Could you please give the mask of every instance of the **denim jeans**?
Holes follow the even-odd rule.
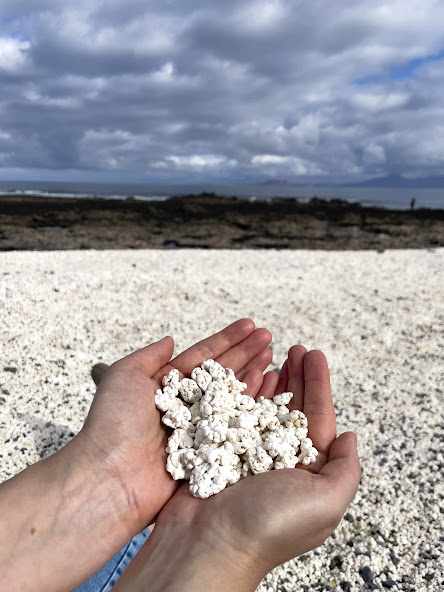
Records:
[[[138,534],[128,543],[104,566],[86,582],[76,589],[74,592],[109,592],[124,570],[134,557],[148,538],[150,532],[147,528]]]

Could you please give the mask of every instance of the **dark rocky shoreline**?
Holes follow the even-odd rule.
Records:
[[[257,248],[341,250],[375,250],[417,248],[435,248],[444,245],[444,209],[391,210],[383,208],[367,207],[337,199],[330,201],[314,198],[306,204],[295,199],[275,198],[268,202],[221,197],[213,194],[173,197],[164,201],[150,201],[83,198],[61,198],[0,196],[0,250],[132,249],[147,248],[205,248],[228,249]]]

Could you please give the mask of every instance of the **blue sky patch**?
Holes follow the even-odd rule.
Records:
[[[400,66],[393,68],[391,72],[391,76],[396,79],[409,79],[414,77],[415,70],[419,67],[425,64],[435,62],[444,59],[444,51],[437,53],[439,54],[427,56],[423,58],[416,58]]]
[[[384,77],[385,76],[379,75],[369,75],[355,80],[353,84],[360,86],[364,86],[383,83]]]
[[[30,35],[19,29],[19,23],[17,19],[13,17],[6,16],[0,19],[0,29],[1,31],[2,25],[8,36],[19,41],[31,41]]]
[[[376,84],[381,84],[391,79],[394,80],[405,80],[414,78],[415,72],[420,66],[442,60],[444,59],[444,51],[437,54],[419,58],[415,58],[403,64],[394,67],[386,74],[374,74],[362,77],[355,80],[353,83],[359,86],[364,86]]]

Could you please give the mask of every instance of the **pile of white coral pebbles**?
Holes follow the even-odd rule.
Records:
[[[234,372],[209,358],[192,371],[191,378],[180,379],[178,370],[174,369],[162,379],[163,388],[156,391],[155,401],[158,409],[163,412],[162,422],[174,430],[169,438],[167,448],[167,469],[175,480],[184,479],[189,480],[191,493],[197,498],[206,498],[250,475],[281,468],[294,468],[297,463],[308,464],[315,461],[318,452],[308,437],[308,424],[306,416],[300,411],[291,411],[287,406],[294,394],[287,392],[274,396],[272,400],[261,396],[257,400],[243,393],[247,385],[236,378]]]

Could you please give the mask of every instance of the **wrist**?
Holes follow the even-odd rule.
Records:
[[[86,510],[91,514],[87,522],[92,525],[107,522],[115,537],[121,545],[128,541],[147,525],[139,524],[137,509],[133,497],[126,488],[112,456],[92,447],[82,430],[72,441],[49,460],[53,459],[58,468],[59,482],[66,496],[70,497],[70,492],[74,492],[80,496],[88,499]]]
[[[163,520],[161,515],[148,540],[127,568],[115,586],[115,592],[254,592],[262,579],[268,571],[250,556],[239,552],[221,542],[216,533],[208,533],[207,528],[200,528],[199,521],[191,522],[183,515],[178,522]]]
[[[44,460],[46,474],[52,478],[52,485],[47,487],[48,497],[54,501],[54,511],[50,513],[49,527],[45,539],[48,546],[44,548],[45,558],[54,554],[54,566],[62,567],[59,574],[60,580],[67,589],[71,589],[81,584],[95,573],[125,544],[138,532],[134,520],[134,510],[128,497],[110,460],[99,454],[89,446],[80,432],[75,438],[56,454]],[[78,581],[71,580],[75,586],[68,586],[66,568],[74,565],[80,566],[75,570],[69,570]],[[49,570],[49,580],[53,586],[42,589],[63,590],[62,585],[53,587],[56,580],[55,571]]]
[[[71,590],[85,581],[103,565],[133,536],[130,532],[131,518],[130,506],[111,471],[95,462],[84,448],[82,440],[76,437],[64,448],[54,455],[35,464],[0,486],[0,569],[10,585],[10,590],[32,591],[37,590],[56,591]],[[70,568],[76,564],[76,571]]]

